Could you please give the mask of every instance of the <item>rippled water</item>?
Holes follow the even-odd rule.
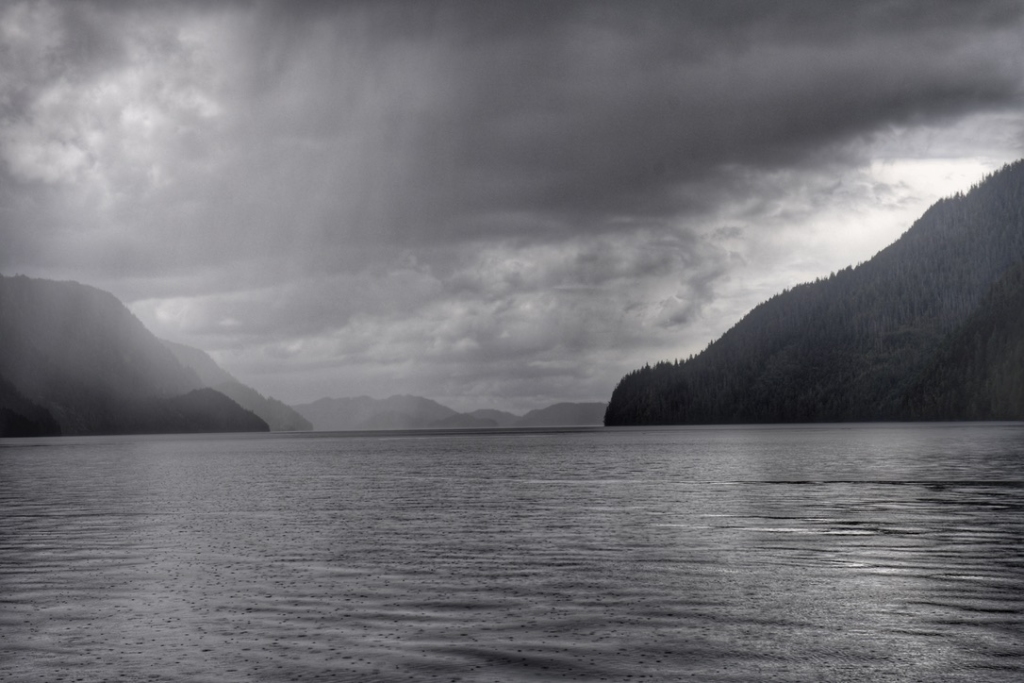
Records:
[[[16,681],[172,680],[177,681],[639,681],[1017,681],[1024,680],[1024,424],[636,429],[489,433],[80,438],[0,442],[0,679]]]

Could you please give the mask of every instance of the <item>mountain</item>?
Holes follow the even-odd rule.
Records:
[[[102,434],[198,431],[240,431],[267,430],[267,425],[223,396],[200,390],[204,387],[195,372],[185,368],[112,294],[78,283],[0,276],[0,413],[3,417],[0,435],[33,434]]]
[[[478,429],[495,428],[499,426],[498,422],[493,419],[479,417],[469,414],[460,414],[434,421],[430,427],[437,429]]]
[[[312,403],[294,406],[294,410],[314,425],[314,429],[335,431],[356,430],[420,429],[433,428],[435,422],[460,415],[456,411],[424,397],[401,395],[380,400],[366,396],[339,398],[322,398]]]
[[[521,416],[509,412],[491,409],[478,409],[465,414],[471,417],[482,420],[493,422],[495,427],[500,427],[505,428],[515,426]]]
[[[271,397],[265,397],[254,389],[240,382],[216,363],[208,354],[199,349],[161,339],[164,346],[170,350],[182,365],[194,371],[204,386],[214,389],[228,397],[245,409],[255,414],[268,424],[271,431],[304,431],[313,429],[312,424],[289,406]]]
[[[313,429],[312,424],[288,405],[272,397],[265,397],[254,389],[238,381],[221,383],[211,387],[234,401],[242,407],[254,413],[266,422],[272,431],[308,431]]]
[[[238,382],[236,378],[218,365],[205,351],[189,346],[162,339],[159,341],[173,354],[180,364],[192,370],[199,379],[203,386],[212,387],[221,384]]]
[[[994,285],[979,307],[956,333],[950,336],[925,370],[915,381],[906,394],[905,414],[914,419],[939,420],[970,420],[983,419],[1016,420],[1024,419],[1024,301],[1024,262],[1012,269]]]
[[[987,178],[968,192],[936,202],[902,237],[867,262],[786,291],[761,304],[699,354],[684,361],[662,362],[630,373],[616,386],[604,418],[607,425],[905,420],[910,419],[1024,419],[1024,412],[1013,395],[1021,385],[1002,381],[1019,356],[1021,314],[1018,270],[1024,260],[1024,162],[1015,162]]]
[[[530,411],[517,421],[515,426],[520,427],[568,426],[579,426],[602,425],[607,403],[558,403],[545,408]]]
[[[199,388],[179,396],[165,397],[148,397],[118,406],[116,414],[109,414],[107,423],[92,433],[119,434],[202,433],[225,432],[268,432],[268,425],[252,412],[242,409],[239,405],[223,394],[210,388]]]
[[[323,398],[308,404],[293,406],[296,411],[310,421],[316,430],[337,430],[470,429],[474,428],[568,426],[573,425],[601,425],[605,407],[604,403],[560,403],[541,410],[534,410],[522,417],[503,411],[482,409],[463,414],[429,399],[413,396],[394,396],[382,400],[362,396],[342,398]]]
[[[0,436],[11,437],[27,437],[60,435],[60,428],[53,416],[47,410],[27,399],[12,385],[0,376]]]

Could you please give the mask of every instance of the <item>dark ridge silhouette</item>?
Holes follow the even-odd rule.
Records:
[[[912,384],[906,395],[905,411],[909,418],[929,420],[978,420],[982,419],[1015,420],[1024,419],[1024,262],[1012,269],[994,285],[979,307],[957,331],[946,340],[924,371]]]
[[[308,431],[313,429],[312,424],[286,404],[272,397],[264,396],[254,389],[238,381],[221,383],[211,387],[234,401],[244,408],[254,413],[266,422],[270,427],[271,431]]]
[[[60,428],[56,421],[48,411],[25,398],[4,378],[0,377],[0,437],[24,437],[60,435]]]
[[[215,398],[201,389],[202,383],[193,371],[184,367],[112,294],[78,283],[0,276],[0,373],[8,388],[0,392],[0,408],[5,411],[7,430],[22,432],[35,430],[38,435],[55,433],[52,428],[54,421],[63,435],[267,430],[267,425],[226,397]],[[43,412],[26,412],[25,403],[35,406]]]
[[[902,237],[867,262],[786,291],[761,304],[699,354],[684,361],[662,362],[630,373],[617,384],[605,415],[606,425],[862,421],[922,419],[1024,419],[1017,396],[1020,385],[1001,378],[1021,375],[1003,371],[1019,358],[1021,306],[1013,307],[1019,284],[1012,273],[1024,259],[1024,162],[1017,162],[988,177],[968,192],[936,202]]]
[[[242,407],[254,413],[267,423],[272,431],[307,431],[313,429],[312,424],[289,406],[272,397],[265,397],[256,390],[242,383],[221,367],[205,352],[197,348],[164,340],[160,341],[172,352],[181,364],[195,372],[204,386],[214,389],[230,398]]]

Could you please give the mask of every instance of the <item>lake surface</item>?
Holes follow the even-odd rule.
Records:
[[[562,430],[495,432],[79,438],[0,441],[0,681],[1024,681],[1024,423],[976,425],[866,425]]]

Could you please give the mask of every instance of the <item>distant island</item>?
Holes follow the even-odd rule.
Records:
[[[521,415],[490,409],[480,409],[466,413],[460,413],[433,400],[417,396],[397,395],[384,399],[376,399],[365,396],[338,398],[324,398],[311,403],[293,406],[296,411],[310,422],[316,430],[344,431],[365,430],[446,429],[576,426],[602,426],[607,403],[602,402],[580,403],[559,403]]]
[[[644,367],[625,376],[614,390],[605,415],[605,425],[702,424],[930,420],[1024,420],[1024,162],[1019,161],[996,172],[968,192],[937,202],[897,241],[866,262],[781,293],[758,306],[697,356]]]

